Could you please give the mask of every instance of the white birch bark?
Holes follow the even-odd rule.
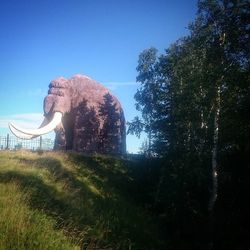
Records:
[[[220,104],[220,86],[218,86],[217,89],[215,101],[215,105],[214,122],[213,141],[212,156],[212,163],[211,161],[212,167],[212,188],[208,207],[209,211],[213,211],[215,203],[217,199],[218,193],[218,164],[217,160],[218,150],[219,127],[219,123],[220,109],[221,109]]]

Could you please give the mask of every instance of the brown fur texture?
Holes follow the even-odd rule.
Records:
[[[50,83],[48,94],[44,100],[44,115],[50,120],[54,112],[61,112],[63,115],[62,122],[55,130],[56,135],[54,149],[62,149],[73,150],[86,153],[122,154],[126,153],[126,137],[125,120],[123,111],[121,105],[115,96],[113,96],[107,88],[86,76],[80,75],[76,75],[69,79],[61,77],[54,80]]]

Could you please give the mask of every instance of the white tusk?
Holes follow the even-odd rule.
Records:
[[[32,139],[38,137],[38,136],[24,134],[19,132],[16,130],[15,129],[11,124],[9,124],[9,128],[13,134],[17,137],[21,139],[28,139],[26,140]]]
[[[17,137],[21,139],[25,139],[30,140],[28,139],[33,139],[39,136],[40,135],[30,135],[22,133],[14,128],[12,124],[11,123],[7,124],[9,125],[9,128],[13,134]],[[49,122],[47,118],[45,117],[43,121],[39,127],[40,128],[44,126]]]
[[[49,133],[50,132],[56,128],[61,122],[62,117],[62,113],[60,112],[55,112],[55,113],[51,121],[46,125],[37,129],[30,129],[32,130],[24,129],[20,128],[15,125],[11,123],[10,122],[9,127],[11,128],[11,132],[13,130],[19,131],[17,132],[27,135],[34,136],[38,136]]]

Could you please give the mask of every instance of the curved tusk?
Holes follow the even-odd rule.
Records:
[[[15,130],[22,134],[34,136],[38,136],[49,133],[50,132],[56,128],[61,122],[62,117],[62,113],[60,112],[55,112],[55,113],[51,121],[46,125],[37,129],[30,129],[32,130],[24,129],[20,128],[15,125],[11,123],[9,125],[10,128],[12,128],[12,130]]]
[[[14,128],[12,124],[10,122],[8,125],[11,132],[17,137],[21,139],[25,139],[30,140],[28,139],[33,139],[39,136],[40,135],[30,135],[22,133]],[[45,117],[43,121],[39,127],[40,128],[44,126],[49,122],[47,118]]]
[[[17,137],[21,139],[28,139],[26,140],[32,139],[37,137],[39,136],[29,135],[21,133],[14,129],[14,128],[9,122],[9,128],[12,133]]]

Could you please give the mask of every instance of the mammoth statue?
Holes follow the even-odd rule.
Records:
[[[71,150],[87,153],[122,154],[126,153],[126,141],[125,120],[123,110],[117,98],[110,93],[105,87],[86,76],[80,75],[76,75],[69,79],[60,77],[52,81],[49,86],[48,94],[44,100],[44,120],[39,128],[35,129],[24,129],[10,123],[9,127],[13,134],[20,138],[27,139],[31,139],[50,132],[54,130],[56,135],[55,140],[54,149]]]

